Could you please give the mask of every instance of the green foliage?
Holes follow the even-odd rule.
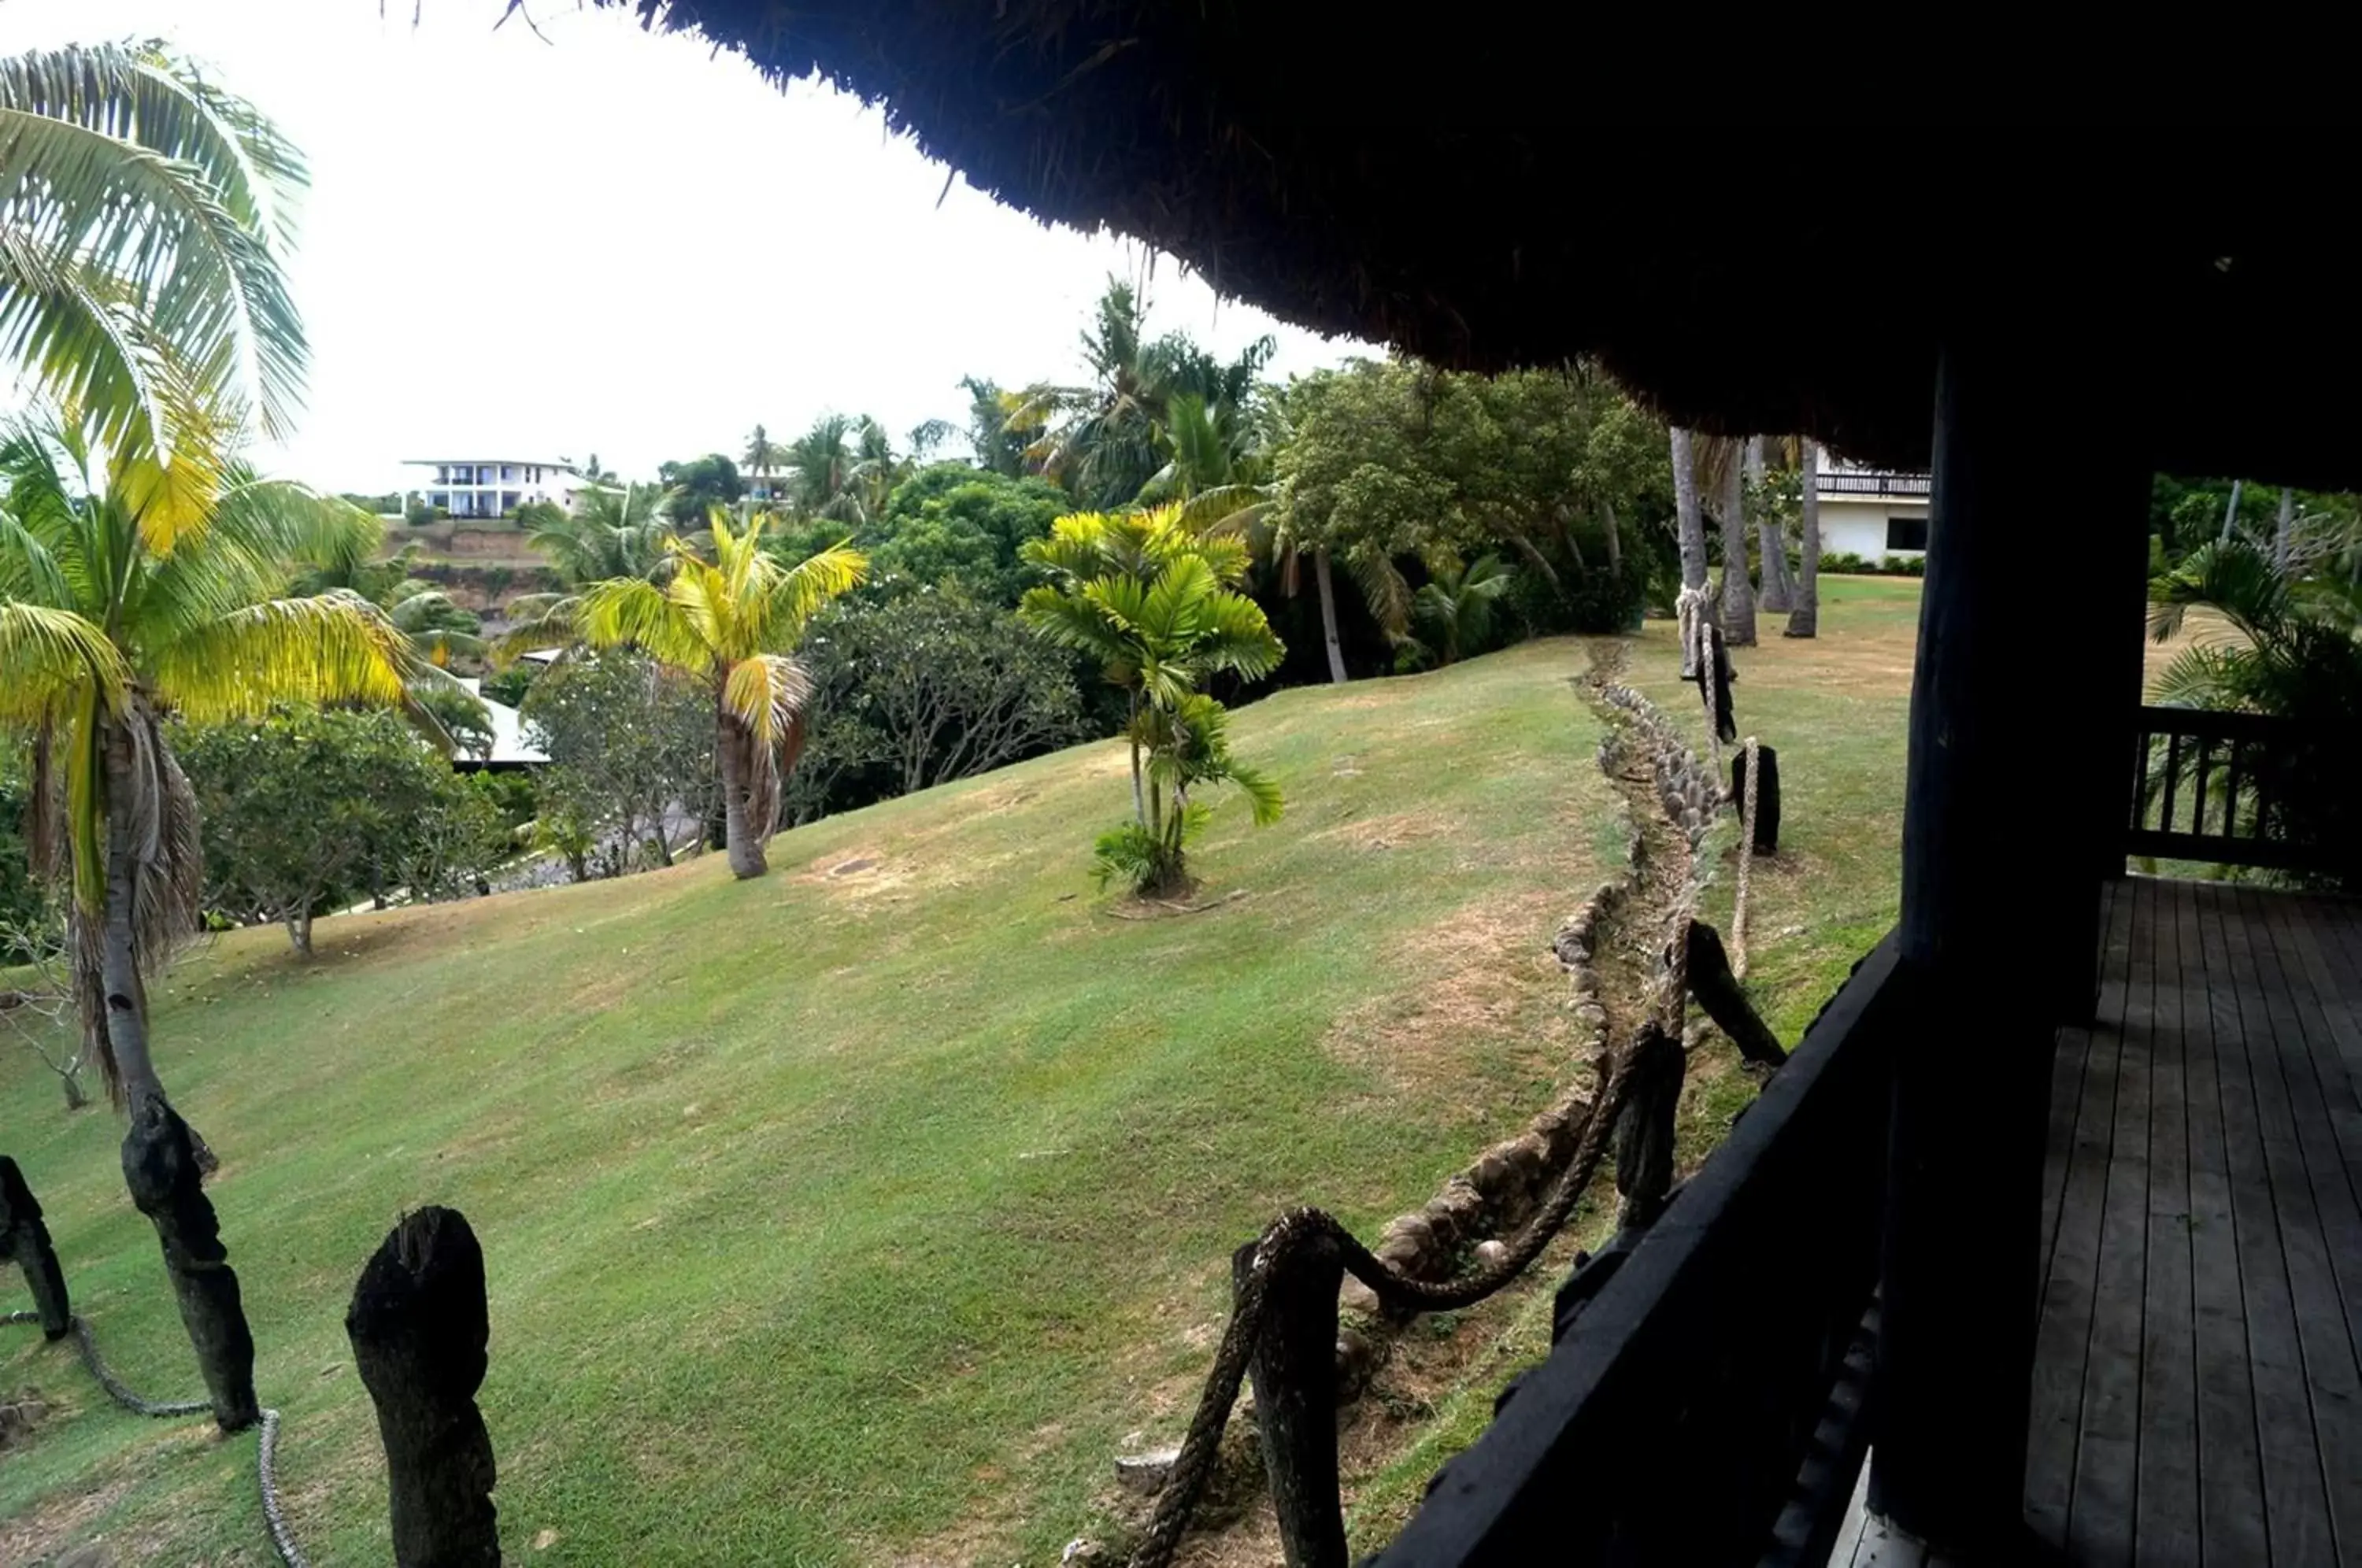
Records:
[[[1449,565],[1439,567],[1430,580],[1418,591],[1414,602],[1414,619],[1429,633],[1443,665],[1483,651],[1490,645],[1494,631],[1493,608],[1513,586],[1515,577],[1496,556],[1487,554],[1463,569]]]
[[[686,529],[702,525],[712,506],[734,503],[744,494],[744,484],[735,464],[723,454],[712,453],[688,461],[660,463],[657,476],[665,491],[658,509],[675,527]]]
[[[241,922],[283,922],[301,933],[315,915],[366,897],[384,898],[404,889],[419,899],[447,896],[461,889],[505,854],[506,834],[489,801],[395,717],[382,712],[285,710],[257,721],[184,726],[176,746],[197,800],[204,855],[206,904]]]
[[[897,487],[879,523],[866,533],[877,591],[889,595],[925,589],[950,589],[979,603],[1013,608],[1025,588],[1039,581],[1039,576],[1021,557],[1026,544],[1047,536],[1055,518],[1067,509],[1066,498],[1056,487],[1038,478],[1013,479],[955,463],[931,465]]]
[[[447,510],[429,505],[419,493],[413,491],[402,510],[405,525],[414,529],[428,526],[441,515],[447,515]]]
[[[15,949],[16,933],[49,929],[58,914],[48,890],[31,873],[32,849],[28,835],[31,825],[31,782],[0,757],[0,968],[24,961],[30,955]]]
[[[719,805],[712,696],[703,683],[669,673],[646,655],[624,649],[581,649],[551,666],[535,680],[522,706],[522,716],[552,764],[540,786],[545,814],[562,815],[589,835],[611,873],[629,868],[653,844],[657,860],[667,862],[683,823],[702,823]]]
[[[2202,546],[2171,572],[2152,581],[2151,633],[2162,643],[2185,630],[2188,609],[2202,605],[2227,622],[2229,633],[2195,636],[2157,679],[2154,696],[2166,703],[2264,712],[2290,721],[2296,734],[2294,744],[2249,756],[2239,808],[2258,815],[2265,834],[2304,848],[2326,882],[2362,891],[2362,599],[2351,582],[2334,578],[2308,579],[2278,570],[2269,554],[2241,538]]]
[[[265,435],[284,436],[299,400],[307,344],[281,266],[293,237],[293,204],[307,178],[301,155],[261,114],[159,46],[97,45],[25,52],[0,58],[0,170],[6,170],[7,208],[0,217],[0,356],[14,361],[27,385],[72,414],[77,427],[109,447],[134,447],[166,462],[184,445],[215,446],[217,414],[226,407],[252,408]]]
[[[521,659],[504,668],[496,669],[482,678],[480,689],[485,698],[513,708],[521,707],[541,668],[538,662]]]
[[[802,656],[815,686],[811,702],[819,720],[786,790],[789,816],[798,822],[989,770],[1081,738],[1083,712],[1068,659],[1036,637],[1010,612],[930,589],[881,602],[840,602],[816,623]]]

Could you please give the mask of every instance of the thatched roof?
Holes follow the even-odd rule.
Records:
[[[2157,467],[2332,488],[2362,488],[2356,359],[2362,326],[2339,233],[2308,228],[2307,160],[2243,140],[1914,127],[1923,60],[1861,75],[1835,61],[1817,72],[1747,61],[1756,38],[1700,14],[1672,41],[1604,39],[1598,7],[1478,5],[1421,8],[1206,0],[602,0],[740,50],[780,78],[816,72],[885,107],[891,123],[999,200],[1045,219],[1128,232],[1172,252],[1229,293],[1309,327],[1387,342],[1446,365],[1487,369],[1595,356],[1677,421],[1728,433],[1809,431],[1865,459],[1924,462],[1938,336],[2021,338],[2029,379],[2070,378],[2152,438]],[[2067,72],[2070,100],[1982,83],[1987,97],[2108,115],[2147,80]],[[1848,126],[1699,126],[1701,113],[1736,121],[1803,105],[1807,113],[1860,115]]]

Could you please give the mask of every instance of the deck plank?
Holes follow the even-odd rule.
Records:
[[[2141,1304],[2141,1353],[2135,1549],[2141,1561],[2196,1563],[2202,1557],[2198,1424],[2185,1023],[2191,978],[2182,969],[2179,945],[2178,889],[2169,883],[2156,885],[2141,937],[2152,944],[2152,1034],[2145,1295]],[[2202,977],[2195,1011],[2204,1009]]]
[[[2362,1220],[2323,1102],[2344,1081],[2341,1063],[2323,1082],[2314,1051],[2330,1048],[2312,991],[2309,974],[2285,961],[2286,919],[2292,900],[2249,892],[2240,896],[2274,1044],[2271,1076],[2259,1075],[2259,1086],[2282,1097],[2289,1132],[2281,1142],[2267,1139],[2321,1471],[2327,1496],[2333,1542],[2342,1562],[2362,1555],[2362,1376],[2347,1320],[2348,1285],[2362,1285]]]
[[[2182,980],[2185,1097],[2191,1209],[2190,1230],[2200,1474],[2198,1490],[2203,1563],[2250,1564],[2267,1561],[2268,1545],[2239,1260],[2216,1068],[2215,1028],[2199,889],[2178,882],[2171,892],[2178,969]]]
[[[2107,1568],[2132,1562],[2141,1420],[2142,1326],[2148,1228],[2150,1068],[2154,1042],[2155,947],[2143,938],[2154,901],[2156,884],[2135,883],[2133,940],[2127,960],[2114,1124],[2102,1206],[2098,1257],[2067,1540],[2069,1553],[2085,1568]]]
[[[2125,966],[2122,960],[2133,920],[2134,899],[2125,895],[2111,903],[2110,960],[2103,970],[2099,1024],[2088,1032],[2074,1110],[2048,1158],[2060,1167],[2061,1199],[2037,1322],[2036,1371],[2030,1397],[2027,1518],[2037,1534],[2054,1545],[2065,1544],[2071,1502],[2108,1165],[2115,1122],[2116,1071],[2122,1050]]]
[[[2278,1201],[2291,1195],[2271,1175],[2295,1147],[2284,1095],[2275,1092],[2278,1077],[2268,1002],[2261,996],[2248,933],[2236,895],[2224,889],[2205,889],[2210,1001],[2214,1001],[2218,1069],[2237,1233],[2270,1561],[2281,1565],[2333,1562],[2334,1547]],[[2230,983],[2216,985],[2217,964]],[[2230,1032],[2224,1035],[2226,1002]]]

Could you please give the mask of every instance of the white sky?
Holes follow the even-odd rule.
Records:
[[[881,116],[810,82],[777,92],[743,61],[686,39],[646,36],[625,15],[545,0],[535,8],[547,43],[516,21],[493,31],[502,0],[426,0],[417,26],[406,1],[323,0],[0,0],[0,51],[134,37],[168,38],[271,116],[306,153],[314,179],[290,272],[313,348],[308,394],[299,430],[283,450],[258,453],[265,468],[332,489],[376,491],[419,482],[400,458],[587,456],[631,476],[712,449],[737,458],[755,422],[785,438],[827,410],[875,414],[899,436],[928,416],[963,422],[968,372],[1012,385],[1076,377],[1076,335],[1110,271],[1136,278],[1153,259],[1152,328],[1184,328],[1224,354],[1268,330],[1280,338],[1273,372],[1283,378],[1368,349],[1279,325],[1130,241],[1046,227],[981,195],[885,132]]]

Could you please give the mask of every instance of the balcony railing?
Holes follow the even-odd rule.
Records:
[[[2309,869],[2321,857],[2296,839],[2304,823],[2284,819],[2288,799],[2311,786],[2326,762],[2294,723],[2265,714],[2155,706],[2140,709],[2133,814],[2125,846],[2131,854],[2202,862],[2287,869]]]
[[[1882,498],[1926,499],[1931,493],[1931,479],[1927,474],[1883,470],[1839,470],[1821,472],[1817,477],[1817,492],[1822,495],[1861,496]]]

